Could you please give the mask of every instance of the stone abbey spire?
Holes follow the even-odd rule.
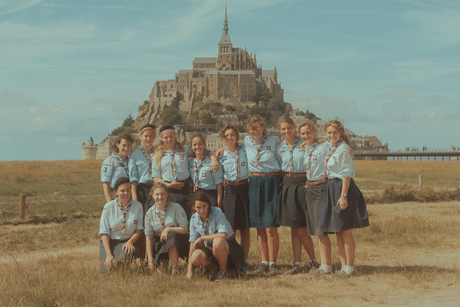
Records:
[[[219,43],[219,53],[231,53],[232,51],[232,46],[233,46],[231,41],[230,36],[228,33],[228,28],[227,9],[227,2],[226,0],[225,9],[225,15],[223,33],[221,39]]]

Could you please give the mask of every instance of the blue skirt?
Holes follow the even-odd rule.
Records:
[[[249,189],[250,211],[251,227],[261,228],[278,227],[276,220],[276,212],[279,186],[281,181],[282,176],[268,176],[264,177],[260,176],[252,176],[249,181]]]
[[[306,188],[306,192],[307,213],[306,211],[307,219],[307,229],[309,235],[322,236],[326,236],[327,233],[320,231],[319,227],[321,215],[322,203],[326,183],[321,183],[321,184],[313,186]]]
[[[306,182],[306,178],[293,178],[285,176],[279,190],[277,209],[277,222],[279,225],[291,227],[307,227],[306,208],[305,192],[303,187]]]
[[[325,232],[340,232],[351,229],[367,227],[369,224],[368,214],[365,201],[362,194],[355,184],[352,178],[350,180],[350,184],[347,195],[348,207],[338,213],[333,212],[333,208],[337,203],[341,195],[342,183],[341,179],[334,178],[329,180],[326,184],[322,202],[322,207],[319,228],[320,231]]]

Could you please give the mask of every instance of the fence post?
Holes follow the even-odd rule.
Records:
[[[25,204],[26,196],[25,194],[21,194],[20,197],[20,217],[21,219],[25,219],[25,212],[26,206]]]
[[[421,194],[423,195],[423,175],[419,175],[419,189]]]

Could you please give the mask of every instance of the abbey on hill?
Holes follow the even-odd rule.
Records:
[[[215,101],[224,104],[254,104],[252,98],[265,90],[269,90],[271,97],[284,102],[284,92],[277,80],[277,73],[276,66],[271,70],[263,70],[262,66],[258,66],[256,56],[251,54],[244,48],[234,47],[230,38],[227,17],[227,7],[225,7],[225,15],[223,33],[218,46],[218,57],[198,57],[194,59],[192,70],[181,70],[175,74],[175,78],[167,81],[156,81],[149,97],[149,103],[139,107],[139,112],[136,121],[136,127],[151,122],[160,115],[165,106],[173,106],[184,112],[190,111],[195,97],[199,95],[203,97],[203,102]]]

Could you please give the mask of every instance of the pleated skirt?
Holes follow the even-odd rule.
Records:
[[[249,181],[249,189],[250,213],[251,227],[261,228],[278,227],[276,220],[276,213],[278,194],[279,187],[281,180],[281,176],[268,176],[264,177],[260,176],[252,176]]]
[[[307,209],[306,211],[307,225],[308,235],[323,236],[327,235],[327,233],[320,231],[319,227],[321,215],[322,203],[324,192],[326,186],[326,182],[321,184],[309,187],[305,190],[306,198]]]
[[[330,179],[326,184],[322,202],[322,206],[319,229],[321,231],[330,233],[333,232],[339,232],[351,229],[361,228],[369,226],[368,214],[365,201],[363,195],[357,187],[353,179],[351,178],[347,195],[348,207],[338,213],[333,212],[333,208],[337,203],[341,195],[342,183],[342,179]]]
[[[243,229],[247,229],[251,227],[250,220],[250,213],[249,188],[249,184],[245,184],[238,186],[233,186],[226,184],[224,187],[224,195],[222,205],[223,211],[227,219],[231,225],[233,230]]]
[[[306,208],[305,192],[303,187],[306,182],[306,178],[293,178],[285,176],[279,190],[277,209],[277,223],[282,226],[295,227],[307,227]]]
[[[138,254],[138,246],[137,242],[132,245],[135,247],[135,252],[131,254],[125,253],[122,249],[123,245],[129,240],[119,241],[114,241],[110,240],[110,249],[114,258],[117,263],[126,263],[132,261]],[[102,240],[100,240],[99,252],[100,254],[100,268],[103,273],[108,274],[109,272],[104,265],[107,255],[103,245]]]
[[[160,236],[155,236],[153,243],[153,257],[156,264],[160,260],[165,259],[169,259],[169,256],[168,252],[171,247],[175,245],[177,247],[178,253],[180,258],[188,258],[189,250],[190,245],[188,241],[190,236],[187,234],[181,234],[174,232],[169,232],[166,242],[160,242]]]

